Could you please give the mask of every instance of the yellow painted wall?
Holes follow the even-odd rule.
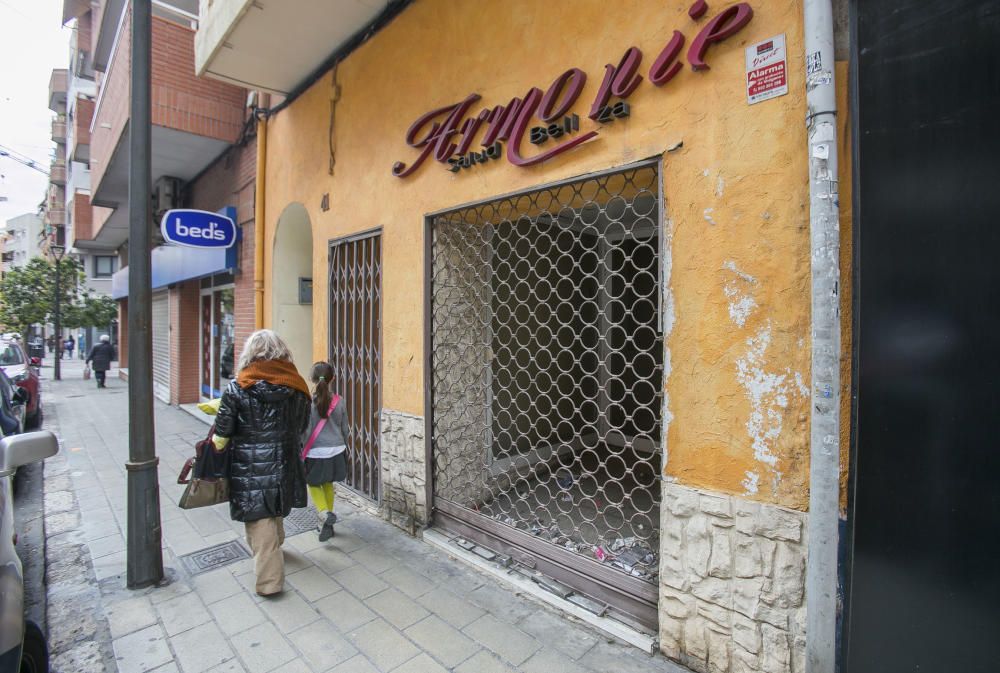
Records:
[[[270,287],[273,238],[277,217],[290,202],[301,202],[314,226],[314,357],[326,356],[327,240],[377,226],[383,226],[383,401],[386,408],[423,415],[422,353],[423,231],[425,213],[663,154],[666,231],[670,247],[673,326],[667,345],[670,355],[667,475],[685,483],[805,510],[808,500],[809,265],[808,202],[801,2],[794,0],[753,1],[754,20],[737,35],[708,52],[709,71],[694,72],[688,67],[663,89],[644,81],[630,98],[632,118],[601,127],[598,139],[553,161],[524,170],[499,160],[455,175],[433,161],[405,180],[391,176],[394,161],[412,162],[418,153],[405,145],[404,134],[417,116],[477,91],[483,98],[472,110],[505,103],[536,85],[544,90],[563,71],[576,65],[588,73],[587,86],[575,107],[585,131],[594,125],[586,116],[607,62],[617,63],[627,46],[643,49],[643,76],[675,29],[683,31],[689,45],[705,22],[730,3],[712,3],[706,19],[696,22],[687,16],[688,0],[583,0],[540,2],[533,0],[416,0],[402,15],[270,121],[266,176],[265,324],[272,324]],[[790,94],[752,106],[746,104],[744,46],[785,32],[788,46]],[[330,210],[320,211],[323,193],[329,193]]]

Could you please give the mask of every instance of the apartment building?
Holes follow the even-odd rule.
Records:
[[[26,213],[7,220],[1,236],[3,242],[2,257],[2,271],[7,272],[14,268],[21,267],[28,263],[32,258],[41,254],[44,235],[44,218],[36,213]]]
[[[195,0],[154,1],[153,6],[151,98],[152,122],[153,225],[157,230],[161,215],[170,208],[187,207],[229,214],[242,228],[240,244],[225,251],[185,249],[158,243],[152,252],[153,295],[152,306],[154,385],[158,398],[177,405],[217,396],[230,377],[240,344],[253,328],[253,249],[245,242],[252,239],[256,150],[252,109],[248,108],[248,92],[239,86],[197,77],[194,70],[194,38],[198,25],[198,4]],[[75,128],[68,134],[71,175],[76,173],[78,163],[87,165],[85,186],[66,196],[74,206],[70,245],[92,260],[92,280],[101,282],[120,304],[118,327],[120,363],[125,377],[128,370],[128,200],[131,37],[130,33],[131,3],[121,0],[82,2],[64,1],[64,19],[76,25],[74,60],[92,77],[90,89],[79,85],[66,112]]]

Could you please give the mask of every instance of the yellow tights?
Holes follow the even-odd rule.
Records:
[[[333,511],[336,492],[333,483],[327,483],[319,486],[308,486],[308,491],[313,502],[317,509],[320,513]]]

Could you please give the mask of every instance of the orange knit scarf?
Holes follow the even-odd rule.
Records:
[[[259,381],[266,381],[275,385],[280,385],[300,391],[310,397],[310,392],[308,386],[292,362],[285,360],[259,360],[250,363],[240,371],[237,377],[238,385],[243,389],[250,387]]]

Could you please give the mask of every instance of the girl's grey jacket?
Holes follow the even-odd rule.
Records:
[[[342,397],[338,402],[312,447],[333,447],[346,446],[349,433],[346,411],[346,406]],[[303,436],[302,442],[304,447],[316,425],[321,419],[314,402],[310,402],[310,419],[308,427]]]

